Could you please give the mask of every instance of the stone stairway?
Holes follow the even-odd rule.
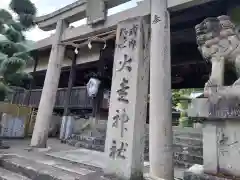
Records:
[[[105,138],[104,136],[100,137],[101,136],[95,136],[83,134],[74,134],[69,137],[69,139],[65,142],[68,144],[75,147],[80,148],[84,148],[92,150],[100,151],[104,151]]]
[[[176,167],[186,168],[190,167],[195,164],[203,164],[203,152],[202,139],[201,135],[197,132],[188,132],[174,131],[173,144],[174,158],[174,162]],[[67,141],[68,144],[75,147],[79,148],[79,147],[103,152],[104,150],[105,136],[93,136],[86,134],[73,134]],[[146,134],[145,141],[145,148],[144,157],[145,161],[149,161],[149,138],[148,134]]]
[[[66,161],[60,161],[47,157],[39,159],[40,158],[34,158],[24,157],[16,155],[6,155],[1,155],[0,162],[0,180],[99,180],[103,179],[101,170],[95,167],[86,167],[82,165],[73,163]]]

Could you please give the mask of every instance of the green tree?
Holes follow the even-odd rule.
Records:
[[[31,56],[29,55],[28,50],[27,42],[23,32],[25,32],[34,26],[34,18],[36,14],[36,9],[33,3],[29,0],[11,0],[9,7],[12,11],[16,13],[17,19],[13,18],[13,17],[9,11],[2,9],[0,9],[0,101],[4,100],[5,97],[10,86],[22,86],[25,80],[32,78],[29,74],[22,72],[27,63],[33,60]]]

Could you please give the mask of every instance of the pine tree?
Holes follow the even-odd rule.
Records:
[[[14,19],[12,15],[6,10],[0,8],[0,101],[4,100],[8,90],[10,90],[10,86],[22,86],[24,81],[31,78],[29,74],[22,72],[27,63],[33,61],[32,57],[29,54],[24,33],[25,32],[34,26],[34,18],[36,14],[36,9],[33,3],[29,0],[12,0],[9,6],[11,10],[16,13],[18,19]]]

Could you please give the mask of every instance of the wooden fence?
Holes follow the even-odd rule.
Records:
[[[12,104],[17,104],[29,106],[37,108],[39,105],[42,92],[42,89],[37,89],[29,91],[25,90],[18,90],[13,93],[10,100]],[[71,94],[70,97],[69,108],[76,108],[85,109],[92,108],[91,98],[87,96],[87,90],[85,86],[81,86],[83,87],[76,87],[72,88]],[[56,96],[55,108],[63,108],[64,106],[65,97],[67,92],[67,88],[60,88],[62,89],[58,89]]]

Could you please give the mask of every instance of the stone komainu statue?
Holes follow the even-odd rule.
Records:
[[[208,81],[205,85],[205,94],[209,87],[224,86],[224,65],[231,63],[233,66],[235,71],[238,78],[233,85],[240,85],[240,38],[240,34],[239,30],[235,25],[235,24],[231,22],[230,17],[226,16],[220,16],[216,18],[208,18],[206,19],[195,27],[198,47],[204,59],[209,60],[212,65],[212,69],[210,77]]]

